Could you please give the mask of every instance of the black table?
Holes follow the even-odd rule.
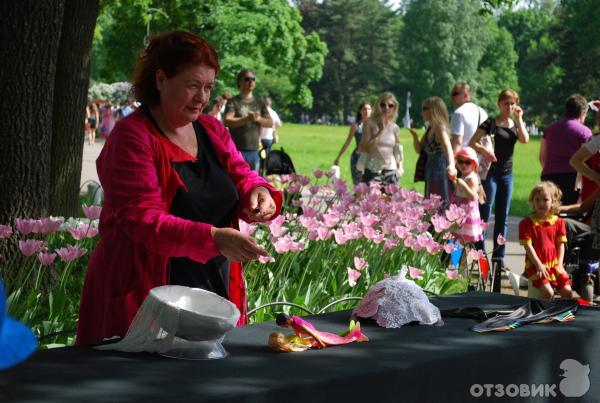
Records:
[[[399,329],[382,329],[371,323],[363,323],[363,330],[370,338],[371,342],[297,353],[273,353],[266,346],[268,335],[278,329],[272,322],[231,330],[224,344],[231,355],[227,359],[206,361],[188,361],[169,359],[154,354],[133,354],[94,350],[90,348],[63,348],[38,352],[26,362],[0,375],[0,401],[40,402],[227,402],[463,402],[474,398],[471,393],[484,394],[476,400],[489,400],[484,384],[503,385],[505,394],[514,393],[514,385],[548,384],[557,396],[549,401],[560,401],[565,399],[559,388],[562,361],[571,358],[590,365],[590,390],[582,397],[571,401],[600,401],[600,311],[593,309],[580,309],[574,322],[530,325],[509,332],[480,334],[468,330],[475,322],[469,319],[447,318],[443,327],[410,325]],[[498,308],[526,302],[526,298],[488,293],[469,293],[433,299],[434,303],[442,309],[471,306]],[[313,316],[311,320],[319,330],[341,332],[347,327],[349,315],[349,311]],[[492,396],[498,390],[495,385],[491,391]]]

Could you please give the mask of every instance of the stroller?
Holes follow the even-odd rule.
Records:
[[[598,251],[592,248],[592,243],[593,235],[591,231],[574,236],[568,243],[566,247],[565,260],[564,268],[569,274],[572,280],[574,290],[586,301],[593,302],[596,296],[600,295],[600,282],[598,274],[599,260]]]

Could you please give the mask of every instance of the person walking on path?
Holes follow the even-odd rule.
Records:
[[[227,102],[224,120],[225,125],[229,128],[233,140],[237,148],[242,154],[245,160],[254,171],[258,172],[260,163],[259,152],[259,142],[261,127],[273,127],[273,122],[266,106],[262,101],[254,96],[253,92],[256,86],[256,77],[252,69],[245,68],[240,71],[237,76],[237,83],[240,93]]]
[[[487,113],[480,107],[471,101],[471,88],[469,84],[462,82],[454,85],[451,94],[451,100],[455,109],[451,117],[451,142],[454,155],[460,148],[468,146],[471,138],[481,123],[485,121],[488,117]]]
[[[354,138],[356,146],[352,153],[350,160],[350,167],[353,184],[355,185],[359,183],[361,178],[361,173],[357,170],[356,165],[360,155],[357,150],[362,138],[364,124],[371,115],[372,108],[370,104],[366,102],[362,102],[359,106],[357,112],[355,122],[352,123],[347,137],[334,162],[334,166],[339,166],[339,160],[350,144],[353,138]]]
[[[278,129],[282,126],[282,122],[279,116],[276,111],[271,108],[272,103],[271,99],[267,97],[264,101],[268,111],[270,117],[273,123],[272,127],[262,127],[261,130],[260,141],[262,146],[266,151],[267,154],[270,153],[272,145],[278,141]]]
[[[529,142],[529,136],[523,121],[523,111],[519,105],[519,95],[513,89],[503,89],[498,98],[499,114],[494,118],[486,119],[481,125],[471,139],[469,145],[483,156],[485,160],[493,162],[485,178],[482,182],[486,199],[484,204],[480,205],[480,212],[481,218],[486,224],[489,220],[493,206],[495,215],[494,224],[493,239],[494,243],[492,260],[499,263],[500,267],[504,267],[505,245],[499,245],[497,240],[500,233],[506,240],[508,236],[508,216],[512,196],[514,179],[512,170],[513,166],[514,147],[517,141],[523,144]],[[491,151],[479,142],[485,136],[491,136],[494,147]]]
[[[576,185],[577,171],[568,163],[571,158],[592,136],[591,130],[583,124],[587,114],[588,106],[586,99],[581,94],[573,94],[567,98],[564,111],[565,119],[552,124],[544,131],[540,147],[539,159],[542,166],[541,180],[554,182],[561,190],[563,195],[562,204],[574,204],[578,202],[579,191],[575,189]]]

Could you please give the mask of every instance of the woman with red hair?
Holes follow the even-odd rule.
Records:
[[[266,250],[257,244],[253,238],[236,230],[238,220],[265,222],[276,216],[281,209],[282,195],[251,170],[234,145],[226,128],[215,118],[202,112],[209,100],[219,68],[217,53],[206,41],[190,33],[177,31],[154,36],[136,63],[132,90],[141,107],[116,124],[97,161],[98,174],[106,197],[100,220],[100,241],[91,258],[82,294],[77,339],[79,345],[93,344],[114,336],[123,337],[138,309],[152,288],[167,284],[175,284],[206,289],[231,300],[241,311],[241,325],[247,321],[245,289],[241,262],[267,255]]]

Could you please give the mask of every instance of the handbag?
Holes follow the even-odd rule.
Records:
[[[496,124],[494,118],[490,118],[490,127],[488,132],[479,140],[479,144],[494,154],[494,137],[496,130]],[[479,162],[478,172],[479,176],[482,181],[486,179],[492,163],[493,162],[486,159],[483,154],[478,153],[478,164]]]
[[[425,181],[425,170],[427,159],[427,153],[423,151],[421,151],[417,160],[415,169],[414,178],[414,182]]]

